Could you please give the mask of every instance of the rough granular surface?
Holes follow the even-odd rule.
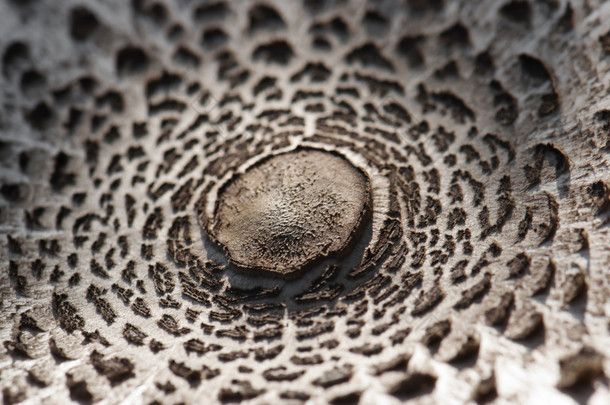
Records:
[[[0,0],[0,395],[2,403],[284,404],[515,403],[610,404],[610,2],[601,0],[131,0]]]
[[[223,247],[231,263],[252,272],[266,271],[280,275],[291,275],[314,261],[346,248],[366,218],[370,207],[370,185],[366,175],[343,158],[327,152],[312,150],[300,150],[275,156],[249,169],[235,178],[220,191],[214,212],[214,218],[207,226],[210,236]],[[200,214],[206,224],[205,215]]]

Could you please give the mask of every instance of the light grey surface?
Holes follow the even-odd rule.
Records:
[[[568,2],[533,2],[529,27],[500,16],[501,1],[447,1],[443,12],[410,15],[407,5],[384,2],[374,6],[391,19],[387,30],[367,27],[361,22],[368,6],[361,1],[338,2],[313,15],[299,3],[269,1],[287,23],[283,30],[249,32],[247,11],[255,3],[234,1],[226,18],[200,22],[192,18],[196,1],[167,2],[168,22],[159,25],[121,1],[5,1],[0,2],[0,53],[17,40],[27,44],[30,57],[2,73],[0,99],[0,184],[20,184],[21,201],[0,200],[0,232],[20,241],[22,254],[9,251],[7,237],[0,238],[0,342],[0,394],[5,402],[64,403],[70,400],[69,377],[84,382],[95,403],[212,402],[237,378],[265,390],[250,403],[281,403],[280,394],[290,390],[307,392],[312,404],[323,404],[340,395],[360,393],[360,403],[400,403],[390,392],[395,384],[417,371],[438,377],[433,392],[412,398],[414,403],[461,403],[471,401],[481,382],[494,375],[498,403],[571,403],[588,397],[591,404],[610,402],[609,263],[608,214],[592,200],[587,189],[597,182],[610,183],[607,148],[608,130],[595,114],[609,109],[610,59],[598,38],[610,31],[610,2],[571,1],[574,29],[562,33],[556,28]],[[341,278],[358,262],[358,255],[377,241],[388,209],[389,169],[373,166],[361,151],[312,141],[318,116],[329,115],[345,99],[358,113],[349,130],[363,135],[370,124],[399,135],[398,143],[368,134],[386,146],[404,151],[423,145],[432,161],[427,167],[412,152],[401,166],[411,166],[425,203],[430,168],[440,173],[440,192],[435,196],[443,207],[436,224],[420,227],[401,221],[403,233],[421,232],[431,238],[436,227],[441,236],[471,229],[473,253],[467,256],[459,244],[436,277],[431,250],[421,268],[411,268],[416,247],[409,241],[408,261],[393,275],[390,282],[400,286],[406,273],[421,273],[424,281],[403,300],[376,318],[374,298],[369,295],[360,336],[348,337],[358,302],[331,302],[328,307],[345,307],[347,315],[335,317],[333,330],[302,342],[295,336],[305,328],[284,312],[282,338],[270,342],[253,340],[253,326],[244,342],[202,332],[200,322],[213,324],[217,330],[246,324],[246,314],[229,324],[215,323],[207,317],[220,305],[205,306],[183,297],[178,274],[181,269],[167,253],[168,233],[174,219],[184,215],[190,224],[191,251],[203,260],[226,261],[208,242],[197,221],[195,205],[208,182],[230,178],[232,169],[215,176],[202,172],[215,158],[238,149],[215,150],[239,135],[265,147],[259,156],[271,154],[274,137],[282,131],[295,130],[281,151],[304,145],[340,150],[369,173],[373,190],[373,219],[363,241],[341,265]],[[202,30],[219,25],[231,38],[228,43],[240,66],[251,71],[247,82],[235,88],[217,77],[217,53],[200,48]],[[327,262],[297,281],[250,278],[228,269],[222,273],[221,297],[228,287],[283,286],[283,292],[273,302],[285,301],[290,310],[313,307],[317,304],[297,305],[291,298],[309,286]],[[585,368],[604,370],[577,396],[557,388],[572,377],[560,368],[561,360],[579,352],[585,346],[597,353]],[[87,332],[98,330],[111,346],[85,342],[82,330],[69,333],[61,328],[50,301],[54,292],[65,293],[85,322]],[[155,94],[150,103],[171,97],[188,106],[180,113],[171,112],[150,116],[145,93],[146,81],[160,76],[165,69],[184,78],[179,87]],[[480,208],[488,207],[491,224],[498,218],[497,186],[505,175],[511,176],[513,212],[501,231],[481,240]],[[437,104],[437,111],[426,111],[418,100],[418,85],[423,83],[429,93],[447,91],[463,100],[476,115],[462,122]],[[312,20],[327,21],[338,15],[349,24],[349,36],[325,35],[334,47],[329,53],[310,48]],[[115,386],[90,363],[94,349],[108,358],[128,358],[134,365],[134,376]],[[119,76],[116,67],[117,51],[129,43],[144,49],[151,58],[146,72]],[[86,42],[70,38],[69,12],[76,5],[83,5],[98,17],[101,25]],[[162,308],[147,267],[162,262],[172,274],[175,288],[169,295],[182,304],[180,309]],[[517,101],[518,115],[513,125],[502,126],[494,119],[497,109],[489,83],[495,78]],[[251,61],[257,45],[277,39],[289,41],[295,55],[287,65]],[[371,39],[393,64],[394,71],[345,61],[347,53]],[[553,154],[543,156],[539,184],[529,187],[523,167],[535,164],[536,146],[550,144],[568,159],[568,170],[555,170]],[[413,123],[398,128],[366,114],[365,103],[372,103],[379,111],[386,102],[396,102],[408,110]],[[484,186],[483,203],[475,205],[476,193],[463,181],[464,201],[456,205],[448,194],[455,169],[470,171]],[[485,314],[506,292],[514,292],[515,304],[506,331],[486,325]],[[344,73],[361,72],[402,84],[405,93],[377,94],[352,75],[345,84],[340,77]],[[222,372],[194,387],[168,369],[172,358],[200,371],[204,365]],[[95,220],[81,249],[74,246],[72,228],[77,218],[90,212],[106,217],[108,205],[115,206],[107,224]],[[404,35],[425,36],[419,45],[426,65],[414,68],[394,50]],[[49,183],[56,156],[61,150],[71,157],[66,171],[75,174],[75,183],[56,192]],[[113,323],[106,322],[86,295],[90,283],[109,290],[104,296],[118,315]],[[131,289],[150,306],[152,317],[140,317],[113,292],[112,283]],[[174,213],[169,198],[188,178],[202,179],[185,210]],[[332,72],[323,83],[290,81],[309,62],[323,62]],[[34,129],[23,117],[42,100],[54,110],[54,119],[42,130]],[[446,47],[438,35],[459,21],[468,29],[470,45]],[[481,301],[457,310],[455,304],[489,272],[492,285]],[[325,389],[314,382],[329,370],[349,364],[354,372],[348,381]],[[491,264],[459,285],[451,282],[450,269],[466,258],[469,272],[482,257]],[[475,363],[466,366],[449,363],[470,335],[480,343]],[[215,121],[229,111],[242,120],[231,129],[222,123],[206,123],[183,138],[179,137],[202,112]],[[523,53],[541,60],[553,81],[531,79],[518,60]],[[432,325],[450,319],[451,331],[435,353],[424,345]],[[291,116],[304,117],[303,125],[279,125],[258,116],[270,108],[289,109]],[[437,280],[446,297],[429,312],[418,316],[411,311],[430,294]],[[486,162],[495,154],[500,166],[490,174],[484,173],[477,160],[468,161],[460,147],[471,144]],[[521,252],[531,257],[530,270],[523,277],[509,278],[507,263]],[[202,58],[198,69],[174,62],[171,55],[182,44]],[[148,215],[158,207],[165,217],[155,240],[142,237]],[[93,100],[110,89],[122,94],[124,110],[116,113]],[[266,99],[270,91],[254,95],[253,86],[264,76],[276,76],[280,99]],[[543,316],[543,339],[514,340],[535,316]],[[559,111],[539,118],[540,97],[554,88],[559,97]],[[410,355],[407,369],[375,375],[375,366],[404,354]],[[192,332],[176,337],[157,325],[163,314],[169,314]],[[268,381],[262,372],[277,367],[305,373],[293,381]],[[107,280],[90,271],[91,259],[105,266],[105,254],[114,247],[114,265]],[[183,344],[191,338],[222,346],[220,352],[187,353]],[[555,269],[548,293],[532,296],[532,287],[552,262]],[[475,55],[486,50],[493,56],[495,71],[482,75],[475,73]],[[120,273],[131,259],[147,293],[123,282]],[[440,152],[431,134],[441,126],[456,136],[446,152]],[[494,153],[482,137],[490,132],[513,145],[514,160],[501,147]],[[21,73],[34,68],[47,78],[42,85],[21,89]],[[122,337],[126,322],[147,334],[143,347],[131,344]],[[81,94],[75,81],[85,74],[100,82],[92,97]],[[86,162],[84,141],[98,139],[100,147],[96,169]],[[450,210],[460,205],[468,215],[465,226],[448,229]],[[83,110],[83,120],[70,135],[64,126],[72,106]],[[549,200],[557,202],[557,230],[549,240],[542,227],[552,216]],[[18,265],[18,274],[27,278],[25,294],[20,293],[9,273],[9,259]],[[170,117],[178,120],[167,141],[158,144],[161,120]],[[200,106],[198,93],[187,95],[186,86],[198,80],[212,100]],[[55,257],[40,251],[39,240],[57,239],[62,251]],[[325,362],[312,366],[295,366],[292,357],[319,354]],[[534,226],[523,240],[518,240],[519,223],[530,209]],[[258,362],[254,350],[285,346],[276,358]],[[407,130],[426,119],[432,131],[414,141]],[[459,74],[441,80],[433,73],[455,59]],[[297,90],[323,91],[323,98],[292,102]],[[148,194],[165,182],[177,182],[176,187],[155,201]],[[167,173],[164,153],[174,146],[182,155]],[[139,140],[132,136],[132,122],[146,122],[150,133]],[[124,194],[133,195],[137,214],[129,227]],[[217,355],[241,349],[248,358],[223,363]],[[166,36],[172,22],[184,25],[184,36],[172,41]],[[122,155],[123,172],[108,174],[107,169],[115,153]],[[180,180],[176,177],[193,156],[198,158],[198,168]],[[72,84],[72,98],[64,104],[51,93]],[[24,313],[35,319],[41,331],[18,328]],[[110,144],[101,140],[111,125],[116,125],[122,136]],[[382,346],[382,352],[368,356],[353,352],[365,344]],[[41,206],[40,226],[27,226],[25,216]],[[336,87],[356,86],[360,97],[337,96]],[[30,265],[39,257],[46,263],[41,279],[35,278]],[[108,116],[100,129],[92,134],[90,119],[98,113]],[[61,361],[49,351],[52,338],[70,359]],[[251,110],[238,103],[220,104],[225,94],[238,94]],[[142,146],[146,156],[129,160],[125,155],[131,146]],[[401,344],[392,345],[391,336],[408,327],[412,331]],[[117,239],[126,235],[130,247],[126,257],[120,257]],[[92,253],[91,246],[101,231],[108,235],[102,249]],[[58,230],[55,223],[61,205],[72,210]],[[142,242],[153,246],[153,259],[148,261],[139,254]],[[585,290],[572,302],[574,279],[582,278]],[[152,338],[163,342],[167,348],[155,354],[147,347]],[[151,161],[140,174],[145,182],[131,184],[139,163]],[[345,281],[345,295],[370,277]],[[202,311],[194,324],[184,317],[187,307]],[[307,112],[305,106],[315,101],[325,106],[325,113]],[[165,395],[154,383],[174,383],[176,391]],[[66,274],[56,283],[48,279],[55,266]],[[88,193],[80,207],[71,201],[74,192]],[[19,156],[26,151],[31,159],[25,171],[20,168]],[[457,167],[449,167],[444,160],[449,153],[457,155]],[[66,257],[77,252],[79,264],[70,269]],[[493,243],[502,248],[498,257],[485,254]],[[200,139],[197,146],[184,151],[185,139]],[[320,345],[333,338],[340,344],[331,350]],[[79,272],[80,284],[70,288],[68,279]],[[377,336],[371,331],[385,322],[389,329]],[[406,218],[408,200],[401,200],[401,215]],[[253,373],[240,373],[239,366],[252,367]],[[471,126],[478,127],[478,136],[468,136]],[[359,139],[355,143],[364,150],[371,149]],[[118,179],[122,181],[115,191],[109,185]],[[34,384],[32,378],[43,380],[45,387]],[[219,131],[216,137],[206,136],[206,131]],[[269,129],[251,130],[256,123]],[[107,192],[111,201],[99,202]],[[311,353],[297,350],[311,345]]]

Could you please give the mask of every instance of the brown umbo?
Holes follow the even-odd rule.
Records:
[[[200,213],[201,223],[206,224],[207,236],[223,248],[230,263],[243,270],[286,276],[293,276],[303,269],[325,257],[345,250],[359,233],[371,209],[370,181],[365,173],[339,154],[315,149],[299,148],[299,149],[264,159],[241,173],[236,174],[219,190],[212,220],[206,221],[204,212]]]

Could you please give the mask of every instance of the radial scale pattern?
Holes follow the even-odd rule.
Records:
[[[0,395],[5,403],[129,402],[152,404],[241,402],[257,404],[296,403],[331,404],[497,402],[609,403],[610,347],[610,188],[610,3],[599,0],[410,0],[400,1],[316,0],[292,1],[4,0],[0,2],[0,192]]]

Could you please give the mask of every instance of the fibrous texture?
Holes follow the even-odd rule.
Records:
[[[139,403],[402,403],[525,402],[538,403],[609,403],[610,181],[610,3],[599,0],[212,1],[8,0],[0,1],[0,313],[0,393],[4,403],[130,402]]]
[[[223,247],[231,263],[250,272],[264,271],[281,276],[296,274],[314,261],[345,249],[358,231],[369,213],[370,186],[365,174],[358,170],[343,158],[329,153],[310,149],[274,156],[230,180],[226,187],[220,190],[214,209],[213,220],[208,220],[203,207],[200,217],[201,223],[206,224],[211,237]]]

